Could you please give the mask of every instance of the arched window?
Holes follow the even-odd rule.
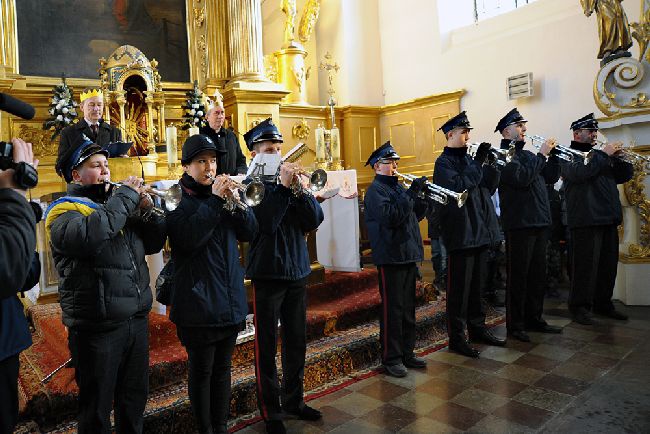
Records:
[[[522,7],[538,0],[473,0],[474,6],[474,21],[476,22],[502,14],[509,12],[517,8]]]

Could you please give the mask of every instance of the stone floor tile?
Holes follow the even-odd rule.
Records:
[[[631,348],[627,347],[622,347],[614,345],[595,342],[591,342],[581,349],[581,351],[587,353],[594,354],[618,360],[622,359],[630,353]]]
[[[484,378],[484,374],[478,371],[460,366],[456,366],[448,370],[437,374],[433,377],[444,379],[456,383],[463,385],[470,386],[480,381]]]
[[[427,366],[426,370],[419,370],[416,372],[423,372],[429,375],[434,375],[439,372],[446,371],[457,364],[452,364],[439,361],[434,359],[431,354],[424,357],[427,361]],[[466,360],[467,357],[459,356]]]
[[[291,433],[310,434],[321,434],[327,432],[320,427],[313,424],[314,423],[298,420],[286,420],[285,425],[287,432]]]
[[[463,367],[467,367],[473,369],[486,373],[491,373],[495,372],[507,364],[506,363],[486,358],[480,358],[476,359],[470,358],[462,364]]]
[[[378,381],[384,377],[384,374],[377,374],[351,384],[345,388],[351,391],[356,391],[362,388],[366,387],[370,384],[372,384]]]
[[[520,425],[526,426],[530,428],[539,428],[547,421],[553,417],[554,413],[543,409],[528,405],[515,401],[510,401],[510,402],[492,412],[494,416],[512,421]]]
[[[542,371],[541,371],[514,364],[505,366],[495,373],[496,376],[518,382],[528,384],[533,384],[546,374]]]
[[[529,353],[515,360],[514,364],[541,371],[549,372],[553,369],[560,364],[560,361],[537,355]]]
[[[486,414],[457,404],[452,402],[449,402],[437,407],[429,413],[428,417],[451,426],[457,429],[465,431],[472,427],[487,415]]]
[[[468,408],[470,408],[483,413],[490,413],[497,408],[507,403],[509,399],[502,396],[496,395],[487,391],[475,388],[471,388],[464,391],[457,395],[450,401]]]
[[[437,378],[433,378],[433,379],[417,387],[415,391],[435,396],[442,399],[447,400],[452,398],[469,387],[467,386]]]
[[[483,381],[473,386],[474,388],[479,389],[508,398],[510,398],[516,395],[529,385],[503,378],[491,376],[485,378]]]
[[[637,337],[631,337],[612,334],[602,334],[593,341],[601,344],[614,345],[621,347],[633,348],[639,345],[642,340]]]
[[[530,354],[545,357],[549,359],[560,361],[566,361],[576,353],[576,350],[569,349],[559,346],[547,343],[539,344],[528,353]]]
[[[312,405],[317,408],[327,405],[332,402],[337,400],[354,392],[348,388],[344,388],[339,390],[325,395],[313,400],[311,400],[309,405]]]
[[[617,361],[611,358],[587,353],[581,351],[578,352],[567,361],[570,362],[574,362],[580,364],[597,368],[605,369],[609,369],[616,365]]]
[[[332,434],[349,434],[353,433],[360,434],[390,434],[393,432],[387,429],[379,427],[361,419],[354,419],[339,426],[328,432]]]
[[[574,397],[570,395],[559,393],[554,391],[531,386],[523,390],[512,399],[518,402],[550,411],[555,412],[561,411],[568,406]]]
[[[506,347],[523,353],[527,353],[534,348],[539,344],[535,342],[523,342],[511,337],[509,337],[507,341]]]
[[[408,373],[406,377],[398,378],[397,377],[385,376],[383,377],[383,381],[389,382],[409,389],[413,389],[419,385],[424,383],[428,381],[432,378],[433,374],[426,371],[422,369],[408,369]],[[446,366],[450,367],[453,365],[448,365]]]
[[[327,404],[329,405],[343,411],[356,417],[360,417],[384,404],[384,402],[360,392],[355,392]]]
[[[322,430],[323,432],[327,432],[355,418],[354,416],[333,406],[325,406],[318,409],[322,412],[323,416],[320,420],[312,422],[304,422]]]
[[[536,430],[516,423],[509,420],[500,418],[493,415],[488,415],[469,430],[466,432],[480,434],[502,434],[506,433],[511,434],[532,434],[536,432]]]
[[[549,338],[545,343],[546,344],[555,347],[559,347],[570,350],[578,351],[585,346],[587,342],[583,340],[575,339],[560,335],[556,335]],[[599,338],[603,335],[598,335]]]
[[[389,404],[385,404],[380,407],[370,412],[361,418],[363,420],[377,426],[388,430],[391,432],[396,432],[418,419],[418,415],[417,415],[411,411],[406,410],[400,407]]]
[[[590,366],[576,362],[564,362],[556,367],[551,373],[561,376],[583,381],[587,382],[591,382],[597,379],[606,373],[607,369]]]
[[[414,391],[410,391],[410,392],[403,394],[391,401],[391,404],[411,411],[420,416],[426,415],[427,414],[436,407],[447,401],[445,400],[433,395],[422,392]]]
[[[565,327],[562,333],[563,337],[579,340],[586,341],[592,341],[602,334],[595,331],[591,331],[587,328],[590,326],[581,326],[585,328],[578,328],[575,323],[571,323],[569,326]]]
[[[441,362],[454,365],[460,365],[468,359],[467,357],[462,355],[451,352],[447,349],[445,349],[433,353],[428,356],[431,359]]]
[[[524,355],[524,353],[507,347],[487,346],[481,353],[480,358],[486,358],[498,361],[505,363],[512,363],[520,357]]]
[[[373,383],[363,388],[358,389],[357,392],[361,393],[381,401],[384,402],[388,402],[396,397],[409,391],[409,389],[405,387],[397,385],[382,379],[381,380]]]
[[[576,396],[582,393],[589,387],[591,383],[584,381],[554,374],[548,374],[537,381],[534,385],[538,387],[569,395]]]
[[[434,433],[439,434],[454,434],[463,432],[444,423],[433,420],[429,418],[421,417],[409,425],[408,425],[398,432],[401,434],[430,434]]]

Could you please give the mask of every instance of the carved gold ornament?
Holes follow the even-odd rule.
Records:
[[[44,156],[57,156],[58,142],[56,143],[51,141],[51,135],[49,131],[31,127],[23,123],[19,128],[19,132],[18,136],[22,138],[26,142],[32,144],[33,152],[35,156],[43,157]]]
[[[299,122],[294,125],[292,129],[292,133],[293,137],[302,140],[306,139],[310,134],[311,130],[304,118]]]
[[[629,203],[637,209],[641,223],[639,231],[639,244],[631,244],[629,247],[629,256],[633,258],[646,258],[650,257],[650,200],[647,199],[644,192],[644,179],[648,174],[646,165],[642,162],[634,162],[634,174],[632,179],[628,182],[624,184],[624,190]]]
[[[263,56],[263,60],[264,64],[265,75],[270,81],[274,82],[278,82],[278,60],[274,53]]]
[[[299,26],[299,38],[301,42],[306,43],[309,41],[316,24],[319,16],[320,6],[320,0],[308,0],[308,4],[304,7]]]
[[[202,27],[204,23],[205,19],[205,12],[203,8],[194,8],[194,25],[197,27]]]
[[[604,114],[609,116],[637,111],[641,109],[650,108],[650,101],[645,93],[639,91],[650,87],[650,80],[645,73],[644,64],[633,58],[625,57],[614,60],[601,67],[594,84],[594,99],[598,107]]]

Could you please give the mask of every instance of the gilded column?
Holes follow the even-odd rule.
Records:
[[[16,73],[18,65],[18,57],[17,36],[16,23],[15,0],[0,0],[1,15],[0,24],[0,78],[5,77],[7,73]]]
[[[241,81],[264,81],[264,70],[262,46],[262,29],[261,6],[260,0],[229,0],[227,4],[229,36],[230,61],[232,80]]]
[[[206,3],[206,19],[207,27],[206,32],[207,40],[208,60],[207,83],[222,88],[231,77],[230,60],[230,53],[228,47],[228,19],[227,2],[221,1]]]

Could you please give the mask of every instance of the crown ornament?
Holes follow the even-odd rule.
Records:
[[[86,91],[83,91],[80,95],[80,102],[82,102],[89,98],[95,97],[99,97],[103,99],[103,92],[99,89],[90,89]]]

